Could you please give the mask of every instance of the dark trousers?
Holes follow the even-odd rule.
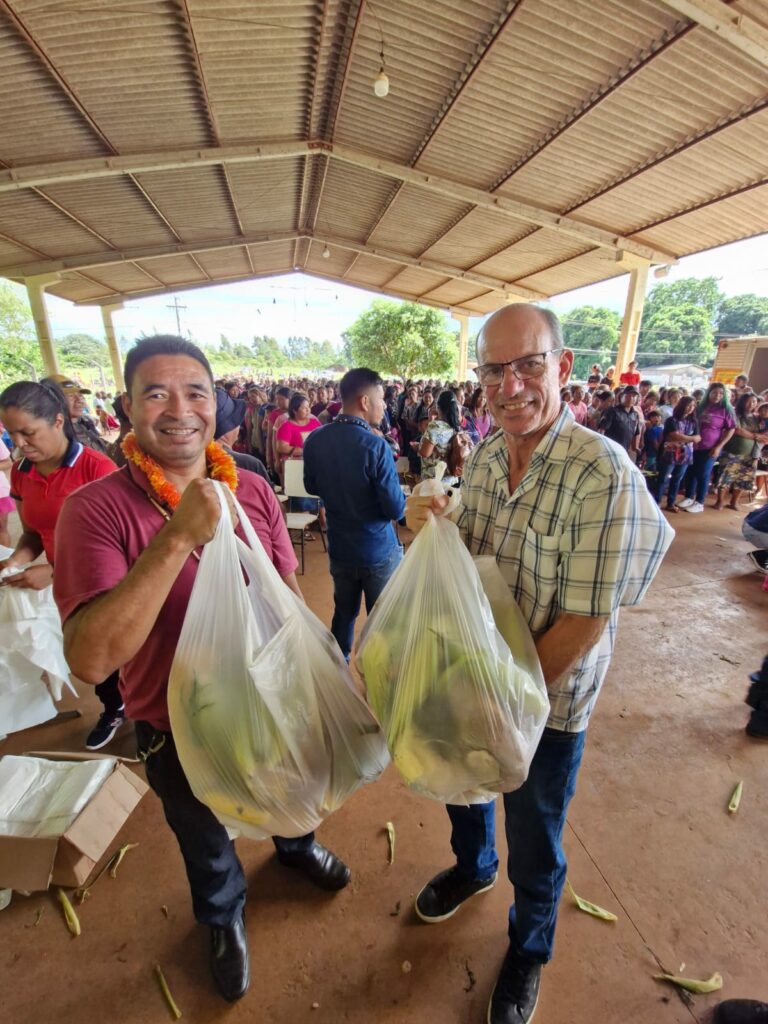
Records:
[[[374,565],[349,566],[330,560],[330,570],[334,585],[334,611],[331,630],[344,656],[348,661],[353,643],[355,622],[360,610],[362,596],[365,595],[366,609],[369,615],[374,604],[402,559],[403,555],[403,546],[398,544],[385,559]]]
[[[103,682],[95,686],[95,692],[104,707],[105,711],[114,715],[123,708],[123,700],[119,690],[118,682],[119,680],[119,670],[116,670]]]
[[[219,927],[229,927],[239,919],[245,905],[246,885],[243,869],[225,827],[218,821],[212,811],[195,797],[179,761],[172,734],[155,730],[148,722],[135,722],[136,737],[139,755],[144,761],[149,785],[161,800],[166,819],[177,838],[189,881],[195,918],[202,924]],[[314,841],[314,833],[295,839],[273,838],[278,852],[292,853],[308,849]]]
[[[508,876],[514,888],[514,902],[509,912],[509,939],[519,953],[537,962],[547,963],[552,957],[558,906],[565,880],[567,864],[561,841],[568,807],[574,791],[587,733],[566,733],[546,728],[533,760],[527,781],[518,790],[503,795],[508,855]],[[495,801],[467,807],[448,804],[447,810],[452,824],[451,842],[460,873],[470,879],[487,879],[499,868],[495,845]]]
[[[661,505],[666,493],[666,501],[667,507],[674,507],[682,479],[688,467],[686,464],[680,464],[673,461],[662,460],[659,465],[655,495],[657,503]]]
[[[703,505],[707,495],[710,479],[716,460],[711,457],[710,449],[693,452],[693,461],[690,468],[690,472],[686,479],[686,498],[692,498]]]

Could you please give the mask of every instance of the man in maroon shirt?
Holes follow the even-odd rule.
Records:
[[[148,781],[161,799],[167,821],[176,834],[189,879],[195,917],[211,929],[211,970],[221,994],[231,1002],[244,995],[249,983],[249,956],[243,914],[247,885],[231,839],[211,811],[194,797],[179,761],[170,729],[166,697],[169,672],[196,574],[198,549],[213,538],[220,513],[219,498],[210,479],[206,448],[213,439],[216,409],[211,369],[202,351],[180,337],[160,336],[139,342],[126,357],[124,408],[131,420],[138,449],[157,463],[165,481],[152,480],[133,462],[105,479],[82,488],[65,503],[56,530],[57,557],[54,574],[54,593],[64,625],[65,654],[72,671],[85,682],[98,683],[118,667],[126,712],[135,722],[140,757],[145,763]],[[238,471],[237,497],[284,582],[301,597],[295,577],[296,559],[276,500],[268,483],[253,473]],[[274,838],[280,863],[301,869],[319,886],[333,890],[346,886],[350,871],[335,855],[318,844],[312,833],[297,839]]]

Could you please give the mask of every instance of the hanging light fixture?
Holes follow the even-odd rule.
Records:
[[[654,278],[659,279],[665,278],[669,275],[670,269],[669,265],[662,265],[655,268],[654,273]]]
[[[376,97],[383,98],[389,94],[390,82],[385,70],[384,37],[381,25],[372,4],[369,4],[369,8],[376,22],[380,36],[380,69],[373,81],[373,90]]]
[[[378,74],[375,78],[373,84],[373,90],[375,95],[380,98],[386,97],[389,93],[390,84],[389,79],[384,69],[383,58],[383,50],[382,53],[382,64]]]
[[[327,259],[330,258],[331,254],[329,247],[326,244],[323,249],[321,254],[323,259]]]

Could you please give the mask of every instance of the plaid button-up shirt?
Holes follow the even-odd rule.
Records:
[[[493,554],[536,639],[563,613],[609,617],[600,641],[576,663],[570,673],[550,689],[551,712],[548,725],[564,732],[584,731],[608,668],[613,649],[619,608],[641,602],[674,535],[647,488],[643,478],[621,447],[577,423],[566,405],[532,454],[527,471],[514,493],[510,496],[508,454],[502,431],[490,436],[473,450],[465,466],[460,504],[453,516],[472,555]]]

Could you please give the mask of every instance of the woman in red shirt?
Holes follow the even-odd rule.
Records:
[[[278,456],[280,460],[280,478],[284,479],[284,464],[289,458],[303,458],[303,446],[306,436],[312,431],[322,426],[319,420],[311,415],[309,402],[307,396],[300,392],[295,392],[288,403],[288,419],[279,426],[276,435],[276,444]],[[325,510],[315,498],[291,498],[291,508],[300,511],[318,511],[321,528],[325,529]],[[312,534],[305,530],[305,540],[313,540]]]
[[[57,384],[51,381],[39,383],[24,381],[12,385],[0,394],[0,408],[3,422],[15,445],[21,450],[22,458],[11,470],[11,496],[15,498],[23,531],[11,556],[0,562],[0,568],[30,566],[2,581],[9,586],[42,590],[52,583],[56,521],[66,498],[83,485],[113,472],[117,467],[105,454],[84,446],[76,440],[65,396]],[[105,709],[86,741],[86,748],[93,750],[98,749],[110,741],[124,720],[121,700],[118,690],[118,672],[96,687],[96,691]],[[44,552],[48,562],[31,565]]]

